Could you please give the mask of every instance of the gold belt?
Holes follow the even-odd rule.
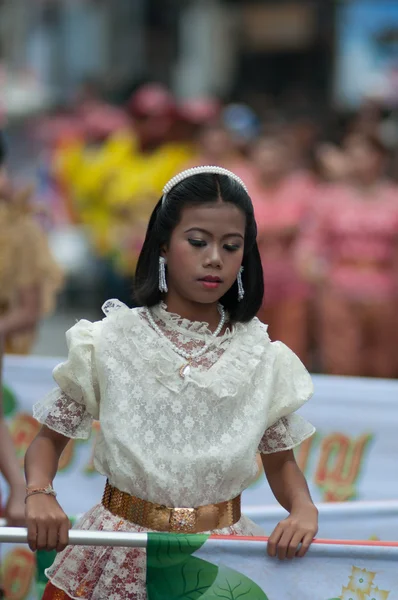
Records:
[[[131,495],[112,486],[107,481],[102,500],[103,506],[113,514],[140,526],[157,531],[179,533],[198,533],[231,526],[240,520],[241,514],[241,495],[231,500],[215,504],[211,504],[194,508],[171,508],[144,500]]]

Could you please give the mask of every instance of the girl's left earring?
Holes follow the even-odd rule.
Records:
[[[165,267],[167,263],[165,258],[161,256],[159,258],[159,288],[160,292],[164,293],[168,293],[168,289],[166,279],[166,269]]]
[[[242,274],[244,269],[245,268],[241,267],[238,273],[237,279],[238,289],[238,300],[239,302],[242,301],[245,295],[245,293],[242,280]]]

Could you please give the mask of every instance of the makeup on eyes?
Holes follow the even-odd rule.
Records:
[[[188,238],[188,242],[194,247],[205,247],[207,244],[207,242],[203,240]],[[241,247],[240,245],[234,244],[225,244],[224,243],[223,248],[229,252],[234,252],[238,251]]]

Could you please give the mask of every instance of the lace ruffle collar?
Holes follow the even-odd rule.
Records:
[[[169,312],[166,304],[163,302],[158,305],[150,309],[156,321],[161,322],[166,329],[178,331],[187,334],[198,334],[201,336],[209,336],[213,334],[207,322],[193,321],[186,319],[175,313]],[[231,335],[235,331],[235,326],[228,327],[224,333],[218,337],[222,339]],[[226,321],[228,324],[228,315]]]
[[[169,312],[166,304],[163,302],[150,309],[156,321],[161,323],[164,329],[168,329],[172,331],[178,331],[187,334],[192,334],[206,337],[213,334],[207,322],[193,321],[186,319],[175,313]],[[112,313],[119,312],[121,308],[124,311],[132,311],[123,303],[116,299],[110,299],[102,305],[102,310],[105,315],[109,317]],[[236,332],[241,324],[229,325],[223,335],[216,338],[220,340],[227,338]],[[226,324],[228,324],[229,319],[227,314]]]

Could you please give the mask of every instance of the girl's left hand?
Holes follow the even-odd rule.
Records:
[[[267,549],[268,555],[272,557],[276,556],[281,560],[288,558],[292,560],[295,556],[303,557],[307,552],[318,530],[318,512],[314,504],[293,509],[289,516],[278,524],[269,538]]]

